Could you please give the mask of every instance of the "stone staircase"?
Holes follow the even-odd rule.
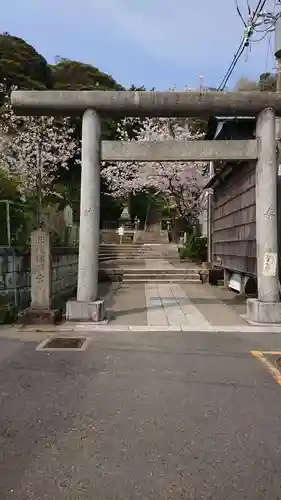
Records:
[[[116,231],[117,230],[102,230],[100,233],[100,244],[112,244],[119,245],[120,243],[120,237]],[[122,245],[125,244],[132,244],[134,240],[134,231],[126,231],[123,236],[122,241]]]
[[[137,261],[149,259],[161,259],[165,258],[171,260],[178,260],[179,258],[177,246],[173,244],[153,244],[133,243],[135,244],[126,243],[122,244],[100,244],[99,262],[105,262],[110,260],[119,261]]]
[[[200,277],[199,279],[198,269],[184,269],[180,268],[162,269],[152,269],[148,268],[136,269],[131,269],[123,269],[122,280],[124,284],[143,283],[200,283]]]
[[[150,243],[144,244],[140,243],[130,244],[101,244],[99,260],[100,268],[109,276],[112,281],[121,281],[125,284],[142,283],[200,283],[200,279],[198,269],[185,267],[177,267],[179,260],[177,245],[171,244],[156,244]]]
[[[136,241],[149,244],[150,243],[158,243],[165,244],[169,243],[168,235],[167,231],[153,231],[150,230],[146,231],[138,231],[136,235]]]

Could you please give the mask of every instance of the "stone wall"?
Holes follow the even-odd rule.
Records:
[[[0,247],[0,323],[5,321],[7,317],[13,310],[22,311],[30,305],[31,295],[31,275],[30,248],[16,248]],[[71,297],[75,294],[77,283],[78,259],[78,248],[66,247],[68,248],[53,248],[51,255],[51,268],[52,272],[51,281],[51,302],[54,307],[60,307],[67,298]]]
[[[54,308],[58,306],[68,298],[72,298],[75,293],[77,285],[78,263],[78,248],[56,248],[52,249],[52,256],[51,260],[52,268],[52,299],[51,301]]]
[[[0,247],[0,322],[4,321],[8,314],[15,310],[22,310],[29,306],[30,300],[30,249],[22,248],[16,248]]]

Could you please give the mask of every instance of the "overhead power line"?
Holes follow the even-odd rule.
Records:
[[[244,50],[245,46],[245,42],[244,37],[235,53],[232,61],[218,88],[217,90],[219,91],[223,91],[234,69]]]
[[[238,6],[237,1],[236,4],[238,13],[242,20],[245,27],[245,32],[241,42],[236,51],[229,67],[220,84],[217,89],[218,91],[222,91],[225,89],[226,85],[236,66],[246,47],[248,47],[250,39],[253,33],[256,22],[264,7],[267,0],[259,0],[257,5],[253,13],[249,15],[249,20],[247,25],[244,20]]]
[[[256,21],[258,16],[262,11],[265,5],[267,0],[259,0],[258,4],[253,14],[252,18],[252,22],[254,22]]]

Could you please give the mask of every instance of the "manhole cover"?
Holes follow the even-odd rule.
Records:
[[[37,350],[85,350],[87,343],[85,338],[69,337],[70,338],[64,337],[56,337],[52,338],[46,339],[42,342],[41,342],[37,348]]]

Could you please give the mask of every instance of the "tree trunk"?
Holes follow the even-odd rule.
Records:
[[[151,203],[151,201],[148,197],[148,201],[146,213],[144,228],[144,231],[147,231],[147,228],[149,215]]]
[[[36,216],[37,222],[37,228],[41,228],[42,218],[42,177],[41,156],[41,149],[39,144],[38,148],[37,157],[37,208],[37,212]]]

